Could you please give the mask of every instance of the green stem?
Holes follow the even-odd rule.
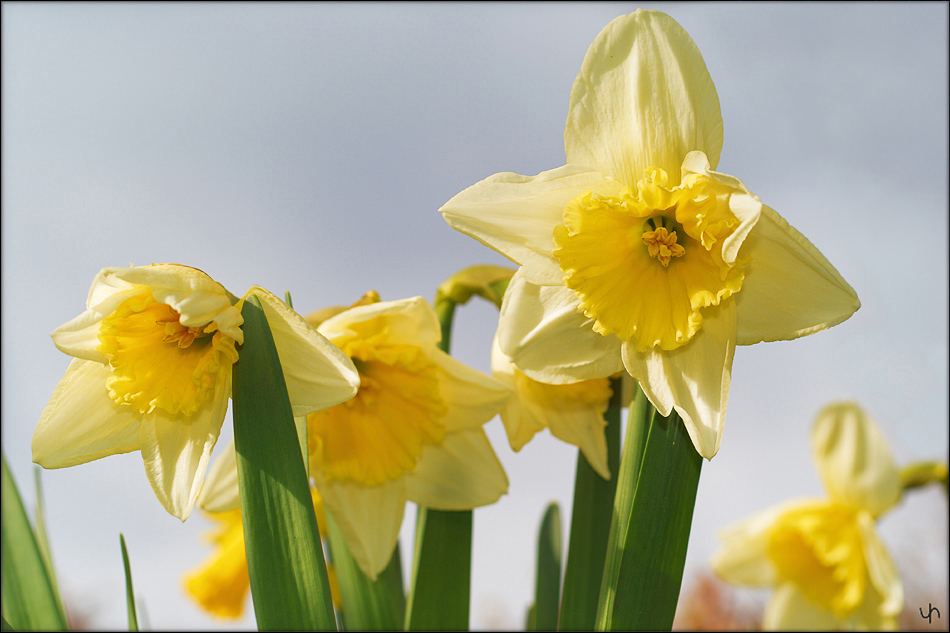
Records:
[[[702,459],[694,448],[682,421],[674,410],[669,417],[660,416],[639,389],[630,407],[626,442],[624,447],[596,625],[598,630],[670,630],[678,601]]]
[[[560,609],[559,630],[592,630],[595,621],[618,477],[623,378],[611,379],[612,396],[605,417],[607,424],[605,431],[608,454],[608,468],[612,477],[605,481],[588,463],[582,452],[578,450],[569,546]]]

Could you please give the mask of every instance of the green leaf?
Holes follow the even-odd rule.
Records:
[[[561,524],[559,506],[552,502],[547,508],[543,518],[538,540],[537,557],[537,568],[535,588],[535,606],[534,631],[553,631],[557,629],[559,612],[562,553]]]
[[[124,537],[120,532],[120,544],[124,567],[126,584],[126,593],[129,624],[129,631],[139,631],[134,596],[130,564]]]
[[[45,524],[43,497],[40,472],[41,468],[36,465],[34,469],[36,494],[35,525],[35,530],[38,546],[42,555],[48,571],[52,587],[57,599],[61,602],[55,571],[52,563],[52,559]]]
[[[341,612],[345,630],[401,630],[405,617],[406,600],[403,585],[401,559],[398,543],[389,563],[373,582],[366,576],[348,550],[343,536],[331,515],[327,512],[328,539],[330,547],[330,556],[339,582],[342,604]]]
[[[420,507],[417,516],[416,541],[412,579],[412,588],[407,605],[406,630],[467,630],[469,621],[471,561],[472,511],[443,511]]]
[[[330,597],[329,583],[303,458],[278,355],[263,311],[256,297],[250,296],[245,300],[242,312],[245,341],[233,370],[233,420],[243,524],[251,589],[258,627],[263,630],[336,630],[336,624]]]
[[[671,630],[679,594],[697,488],[703,459],[695,450],[680,417],[674,411],[665,419],[647,401],[641,390],[637,389],[637,394],[630,406],[627,435],[620,469],[614,516],[609,541],[596,625],[598,630]]]
[[[608,465],[612,478],[606,481],[590,466],[582,452],[578,450],[569,547],[561,600],[559,626],[560,630],[593,630],[597,609],[618,478],[623,379],[611,379],[612,396],[605,417],[607,424],[605,430],[608,452]]]
[[[5,455],[2,455],[2,481],[0,485],[0,504],[2,508],[2,518],[0,522],[0,558],[2,558],[0,592],[2,596],[2,617],[15,630],[68,630],[67,619],[34,532],[26,513],[17,487],[9,470]]]

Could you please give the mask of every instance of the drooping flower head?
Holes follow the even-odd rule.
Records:
[[[613,20],[591,44],[572,90],[565,134],[566,165],[533,177],[499,172],[456,195],[440,209],[448,223],[522,265],[507,289],[497,332],[501,349],[526,376],[548,383],[567,383],[609,376],[625,368],[663,415],[678,411],[698,452],[709,459],[717,452],[721,440],[735,345],[800,337],[842,322],[860,306],[854,291],[808,241],[734,177],[716,171],[723,139],[718,96],[701,55],[687,33],[668,15],[641,11]]]
[[[724,546],[712,560],[713,569],[724,579],[741,584],[776,587],[762,623],[765,629],[824,630],[835,628],[878,630],[897,628],[897,619],[903,606],[903,589],[897,570],[875,528],[875,520],[897,503],[901,496],[900,477],[883,434],[858,406],[850,402],[831,405],[820,413],[811,432],[813,457],[829,498],[798,500],[776,506],[727,529],[720,536]]]
[[[507,386],[461,363],[439,349],[440,327],[433,308],[421,297],[381,303],[374,293],[356,305],[320,322],[317,329],[352,359],[360,374],[360,389],[354,398],[340,405],[308,415],[310,469],[324,502],[347,541],[348,548],[364,572],[373,579],[387,565],[395,547],[407,500],[439,510],[461,510],[491,504],[507,491],[508,480],[481,426],[499,412],[511,392]]]
[[[69,467],[110,455],[141,450],[151,488],[168,512],[185,521],[200,491],[208,461],[226,413],[231,389],[231,371],[243,340],[241,308],[244,304],[203,271],[174,263],[139,267],[103,269],[92,282],[85,312],[52,332],[53,341],[60,350],[74,358],[42,414],[32,439],[33,460],[45,468]],[[354,395],[359,381],[353,363],[279,299],[260,287],[247,291],[260,299],[278,350],[294,414],[301,415],[336,404]]]

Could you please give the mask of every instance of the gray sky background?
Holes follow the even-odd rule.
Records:
[[[81,312],[92,277],[103,267],[174,261],[200,268],[240,296],[251,284],[292,293],[298,312],[351,302],[373,288],[386,300],[421,295],[432,301],[437,284],[456,270],[475,263],[506,263],[503,257],[449,228],[436,210],[456,193],[498,170],[532,174],[564,164],[563,131],[571,86],[590,42],[612,18],[638,9],[638,4],[49,3],[2,3],[2,449],[29,506],[34,498],[30,442],[39,415],[70,360],[51,344],[49,332]],[[726,135],[719,170],[736,176],[812,241],[854,287],[864,305],[847,323],[809,338],[737,349],[723,448],[702,470],[686,572],[687,587],[716,548],[716,530],[790,496],[824,495],[811,462],[807,436],[816,412],[832,400],[854,398],[879,422],[900,461],[948,458],[948,15],[947,3],[855,4],[643,4],[670,13],[696,40],[719,92]],[[163,510],[147,484],[139,452],[42,474],[52,549],[66,601],[98,627],[125,628],[124,584],[118,534],[125,533],[136,589],[153,628],[251,628],[253,613],[238,623],[218,623],[195,607],[180,589],[180,576],[211,552],[199,537],[211,525],[198,513],[183,524]],[[521,627],[533,593],[536,532],[546,503],[556,499],[569,522],[576,450],[544,433],[515,455],[497,418],[485,426],[510,478],[510,493],[496,505],[476,511],[471,626]],[[915,493],[881,522],[883,536],[921,598],[947,613],[947,505],[940,493]],[[475,301],[457,313],[454,355],[486,373],[497,310]],[[402,544],[408,572],[414,508],[408,508]],[[230,414],[221,441],[231,438]]]

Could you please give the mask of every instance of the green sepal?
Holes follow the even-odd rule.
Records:
[[[129,631],[138,631],[139,629],[136,611],[133,588],[130,564],[124,536],[120,532],[120,544],[123,561],[125,576],[127,605],[129,625]]]
[[[535,589],[535,602],[534,631],[555,631],[558,626],[562,561],[562,544],[560,511],[558,505],[552,502],[545,511],[539,532],[537,552],[537,565]]]
[[[257,624],[260,630],[336,630],[336,624],[323,552],[297,432],[278,356],[265,315],[257,298],[252,295],[245,299],[242,311],[245,340],[233,369],[233,421],[243,525],[250,583]]]
[[[627,432],[620,469],[614,516],[609,539],[596,625],[597,630],[670,630],[680,591],[692,517],[703,458],[696,452],[680,417],[674,410],[669,417],[662,417],[650,404],[638,388],[630,407]]]
[[[569,546],[560,607],[559,630],[593,630],[597,608],[617,485],[620,449],[621,410],[623,403],[623,378],[611,379],[612,395],[605,415],[608,468],[611,474],[610,480],[603,479],[588,463],[582,452],[578,450]]]
[[[68,630],[68,621],[35,532],[26,513],[18,490],[3,453],[2,458],[2,481],[0,485],[0,504],[2,508],[2,518],[0,522],[0,557],[2,561],[0,568],[0,611],[8,626],[16,630]]]

